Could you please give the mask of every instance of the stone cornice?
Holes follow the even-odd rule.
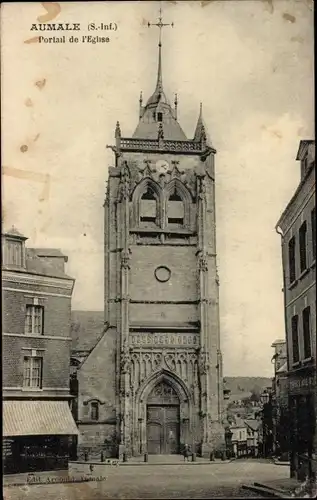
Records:
[[[59,288],[63,288],[67,290],[72,290],[74,285],[74,279],[70,278],[56,278],[42,275],[38,275],[34,274],[16,272],[7,270],[2,270],[2,280],[14,283],[29,285],[41,285],[47,287]]]
[[[171,304],[184,305],[196,305],[201,301],[197,300],[158,300],[160,301],[154,300],[140,300],[130,299],[130,303],[133,304]],[[120,297],[119,299],[116,301],[120,301]]]
[[[69,394],[65,394],[64,391],[60,392],[56,390],[57,394],[53,394],[52,391],[47,392],[41,391],[38,392],[34,391],[23,392],[22,390],[14,392],[13,390],[3,394],[3,401],[10,400],[54,400],[54,399],[61,400],[66,400],[73,399],[73,396]]]
[[[205,157],[212,153],[216,153],[215,149],[206,145],[205,143],[191,140],[179,141],[181,140],[163,140],[161,141],[153,139],[127,138],[120,138],[119,149],[120,152],[138,152],[142,151],[161,152],[167,152],[177,154],[197,154]]]
[[[106,424],[109,425],[114,425],[118,422],[117,421],[116,417],[109,417],[108,419],[104,420],[81,420],[77,420],[76,423],[78,425],[97,425],[95,424],[102,425]]]
[[[140,324],[142,323],[134,324],[130,324],[129,331],[132,332],[177,332],[183,333],[184,332],[189,332],[196,333],[200,331],[200,326],[197,321],[197,323],[192,325],[188,324],[167,324],[165,325],[160,323],[156,325],[152,323],[153,324]]]
[[[26,296],[25,297],[29,296],[32,297],[40,295],[41,296],[46,296],[44,297],[38,297],[43,300],[47,300],[47,297],[61,297],[69,299],[71,299],[71,290],[66,294],[56,293],[50,292],[46,292],[42,290],[40,292],[36,290],[20,288],[14,288],[10,286],[6,287],[2,287],[2,290],[5,291],[22,293]]]
[[[288,231],[293,222],[297,217],[310,198],[314,195],[315,191],[315,182],[314,169],[311,168],[307,173],[307,174],[298,186],[294,194],[284,210],[277,223],[276,226],[281,228],[284,234]]]
[[[35,335],[20,333],[7,333],[9,332],[1,334],[4,336],[11,337],[21,337],[29,339],[33,339],[50,340],[52,340],[72,341],[72,337],[67,337],[48,335]]]

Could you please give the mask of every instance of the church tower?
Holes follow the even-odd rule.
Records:
[[[159,21],[155,26],[159,27],[158,66],[155,90],[144,105],[140,95],[139,122],[132,137],[125,137],[118,121],[115,130],[115,146],[110,146],[114,153],[115,167],[110,167],[105,206],[105,319],[110,337],[115,339],[115,371],[117,430],[118,441],[127,455],[180,453],[184,444],[189,444],[193,450],[204,455],[222,447],[224,436],[222,424],[223,390],[219,324],[219,286],[216,263],[215,188],[214,159],[216,152],[207,138],[201,107],[193,139],[187,138],[177,119],[177,95],[171,105],[163,89],[161,32],[164,25],[160,11]]]

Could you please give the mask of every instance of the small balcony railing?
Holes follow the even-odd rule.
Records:
[[[188,141],[159,140],[147,139],[125,138],[121,138],[120,143],[120,151],[137,151],[139,150],[164,151],[182,153],[202,153],[207,150],[205,143],[188,140]]]

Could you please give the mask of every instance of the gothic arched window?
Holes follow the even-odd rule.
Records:
[[[185,211],[185,207],[183,199],[180,195],[179,191],[177,190],[177,186],[175,185],[174,189],[171,193],[167,202],[167,221],[168,225],[179,226],[184,226]]]
[[[157,197],[153,189],[148,185],[146,190],[141,197],[140,202],[139,212],[140,218],[140,224],[147,224],[152,223],[156,224],[157,220]]]

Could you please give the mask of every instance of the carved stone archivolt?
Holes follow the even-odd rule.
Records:
[[[156,385],[152,390],[149,395],[147,399],[147,404],[179,404],[179,398],[174,388],[169,384],[163,381]]]
[[[129,186],[130,199],[135,188],[143,179],[148,178],[154,181],[163,188],[171,181],[177,178],[188,190],[194,200],[196,196],[196,192],[197,178],[195,172],[191,169],[186,170],[179,167],[179,161],[172,161],[170,169],[166,173],[162,173],[157,170],[155,164],[150,160],[144,160],[143,164],[138,164],[135,162],[131,162],[127,165],[126,161],[122,167],[121,181],[120,184]],[[125,194],[126,188],[122,187],[119,193]]]
[[[160,174],[160,179],[156,180],[148,176],[145,177],[134,189],[132,197],[132,207],[130,221],[131,228],[137,228],[141,222],[140,213],[141,201],[144,194],[149,190],[156,201],[156,217],[155,224],[161,228],[165,228],[168,223],[168,215],[170,198],[175,192],[180,197],[183,203],[184,214],[182,227],[185,228],[190,229],[194,220],[195,213],[192,194],[186,186],[183,181],[175,177],[170,179],[170,173],[165,174]],[[150,166],[146,168],[150,171]]]
[[[161,369],[164,369],[176,374],[180,378],[184,381],[190,384],[194,383],[195,378],[197,374],[197,364],[198,360],[195,350],[187,351],[183,352],[171,351],[167,349],[162,352],[150,351],[146,351],[140,349],[140,350],[132,352],[131,357],[130,385],[134,393],[135,393],[144,380],[149,377],[152,373]]]

